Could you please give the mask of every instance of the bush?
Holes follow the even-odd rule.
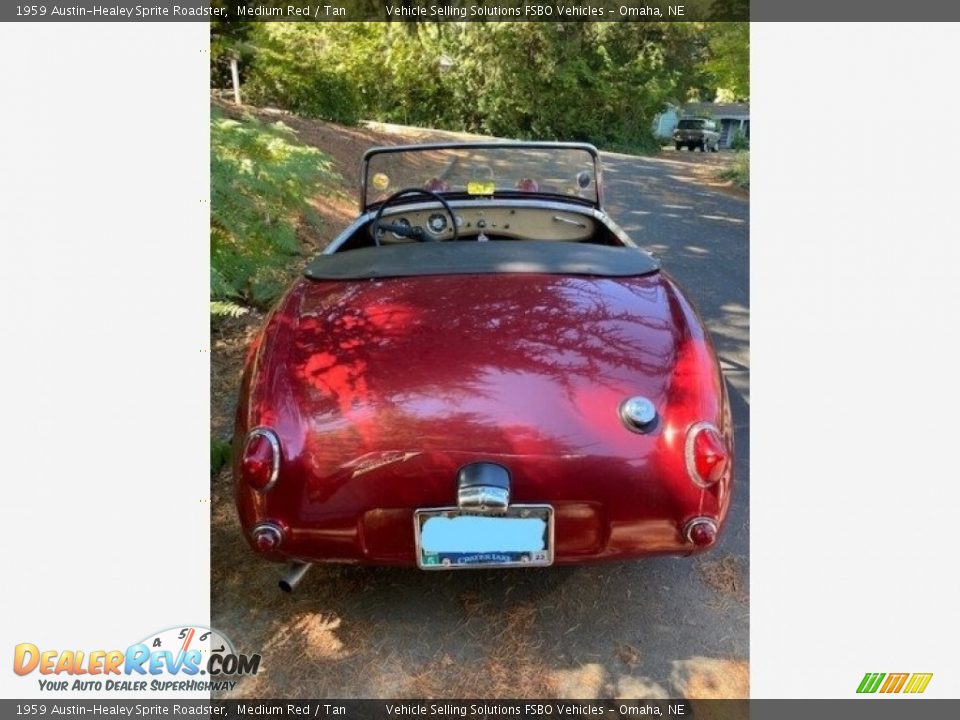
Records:
[[[322,183],[333,178],[329,158],[316,149],[299,144],[293,131],[281,123],[265,124],[249,117],[239,121],[222,117],[214,110],[211,120],[211,287],[212,313],[237,315],[236,302],[264,306],[277,298],[285,284],[284,268],[300,251],[295,231],[301,215],[309,212],[308,198],[319,193]]]
[[[731,140],[730,148],[734,150],[739,151],[749,150],[750,145],[749,140],[742,131],[738,131]]]
[[[743,151],[735,154],[732,162],[730,166],[720,171],[717,176],[721,179],[731,180],[737,185],[744,188],[749,188],[750,181],[749,176],[749,151]]]
[[[702,47],[703,37],[684,23],[655,24],[641,29],[630,23],[280,23],[256,23],[249,36],[253,59],[246,66],[244,93],[253,103],[274,105],[302,115],[351,124],[359,118],[525,139],[582,140],[612,148],[657,150],[650,120],[668,102],[683,94],[682,80],[691,74],[686,62]]]
[[[330,45],[324,33],[318,32],[314,23],[262,23],[257,29],[255,54],[243,88],[247,99],[257,105],[271,105],[283,108],[302,116],[355,125],[362,114],[360,92],[354,79],[348,75],[335,56],[330,53]]]
[[[211,463],[210,467],[211,475],[216,475],[225,466],[231,462],[232,448],[231,443],[217,438],[211,437],[210,441]]]

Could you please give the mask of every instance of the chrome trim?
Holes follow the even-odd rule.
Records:
[[[372,156],[403,152],[425,152],[439,150],[469,150],[497,148],[501,149],[558,150],[582,150],[592,157],[597,198],[596,202],[590,201],[590,207],[603,208],[603,198],[602,163],[599,152],[595,146],[587,143],[548,141],[487,140],[459,142],[414,144],[374,147],[367,150],[362,157],[360,165],[360,187],[359,208],[367,210],[367,179],[369,162]]]
[[[281,457],[281,449],[279,439],[274,430],[264,426],[257,426],[249,431],[245,440],[244,447],[244,451],[254,437],[264,437],[270,445],[273,453],[272,465],[270,478],[265,486],[261,489],[251,487],[253,490],[262,494],[268,492],[275,484],[279,476]]]
[[[558,215],[554,215],[551,219],[555,222],[564,223],[572,225],[582,229],[587,229],[587,224],[583,223],[567,218]]]
[[[643,396],[631,396],[622,401],[618,409],[620,417],[627,429],[638,434],[644,434],[652,430],[659,416],[655,404],[649,399]]]
[[[254,526],[250,532],[250,536],[255,542],[259,534],[266,533],[273,534],[276,538],[276,546],[278,547],[284,542],[284,533],[282,528],[274,522],[261,522]]]
[[[489,486],[473,486],[458,489],[458,507],[462,509],[476,509],[485,510],[506,509],[509,504],[509,489]]]
[[[484,210],[490,209],[493,205],[497,207],[541,209],[585,215],[598,220],[606,215],[595,208],[587,205],[571,203],[567,203],[557,200],[499,199],[494,203],[489,200],[478,200],[474,198],[447,200],[451,208],[461,208],[465,209],[476,208]],[[439,202],[430,200],[389,206],[384,213],[384,217],[390,217],[408,212],[415,212],[433,209],[442,208]],[[364,214],[372,219],[376,213],[375,209]]]
[[[697,472],[694,455],[694,441],[697,433],[701,430],[708,429],[713,429],[719,436],[723,437],[718,428],[711,422],[702,421],[692,424],[688,430],[685,438],[684,451],[685,462],[687,470],[692,482],[699,487],[705,489],[713,487],[716,483],[710,483],[701,478]]]
[[[700,516],[692,519],[685,524],[683,531],[683,537],[688,543],[693,544],[691,537],[691,532],[694,526],[698,524],[707,524],[711,526],[714,532],[715,536],[718,534],[718,526],[716,522],[712,517]]]
[[[508,510],[542,510],[547,510],[548,536],[547,557],[545,561],[526,565],[519,563],[501,563],[477,565],[423,565],[420,548],[420,528],[419,517],[425,513],[434,514],[445,513],[464,514],[462,510],[456,507],[422,508],[414,511],[413,516],[416,560],[418,568],[422,570],[478,570],[498,568],[544,567],[553,565],[555,554],[555,510],[552,505],[540,504],[509,505]],[[496,516],[503,513],[493,512],[485,513],[472,510],[471,514],[488,514]]]

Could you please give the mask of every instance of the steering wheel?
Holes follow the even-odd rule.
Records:
[[[376,214],[372,224],[373,239],[376,246],[380,247],[379,232],[391,232],[397,235],[414,239],[418,241],[434,241],[436,238],[421,226],[413,226],[384,222],[382,218],[385,208],[397,200],[405,196],[418,194],[427,196],[439,202],[449,217],[453,234],[452,240],[456,242],[459,238],[456,218],[448,202],[440,195],[432,191],[421,188],[412,187],[399,190],[383,201]]]

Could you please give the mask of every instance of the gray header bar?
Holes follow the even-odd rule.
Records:
[[[960,21],[960,3],[940,0],[812,0],[749,0],[749,20],[756,22],[909,22]]]
[[[20,700],[0,700],[0,718],[28,717],[32,720],[60,720],[66,715],[89,718],[106,717],[154,718],[165,717],[221,718],[312,718],[345,720],[405,720],[420,718],[435,720],[488,720],[492,717],[519,718],[523,720],[557,720],[574,718],[578,720],[615,720],[651,717],[694,718],[733,720],[862,720],[938,720],[960,716],[960,700],[936,700],[874,697],[870,699],[833,700],[567,700],[541,699],[515,700],[250,700],[244,701],[192,700],[42,699]]]
[[[1,4],[0,17],[1,21],[80,22],[120,21],[124,22],[229,21],[265,22],[274,21],[323,22],[375,21],[452,22],[488,21],[569,22],[607,21],[655,22],[668,21],[746,21],[749,16],[749,0],[211,0],[68,0],[64,2],[35,0],[22,4]]]
[[[909,3],[892,0],[804,0],[798,3],[779,0],[567,0],[160,0],[70,0],[55,2],[48,0],[0,3],[0,22],[148,22],[275,21],[329,22],[350,21],[410,21],[433,22],[507,21],[557,22],[616,21],[640,22],[655,21],[960,21],[960,3],[937,0],[913,0]]]

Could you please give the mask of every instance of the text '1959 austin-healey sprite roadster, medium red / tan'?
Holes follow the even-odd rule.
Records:
[[[713,546],[729,509],[733,482],[731,421],[727,393],[710,340],[692,305],[655,258],[635,244],[603,211],[601,167],[596,149],[584,144],[490,142],[387,147],[369,150],[362,163],[361,214],[304,271],[271,312],[249,353],[241,388],[236,427],[234,462],[236,500],[243,531],[256,554],[293,563],[280,585],[290,591],[314,562],[414,566],[427,570],[498,567],[531,567],[663,554],[690,554]]]

